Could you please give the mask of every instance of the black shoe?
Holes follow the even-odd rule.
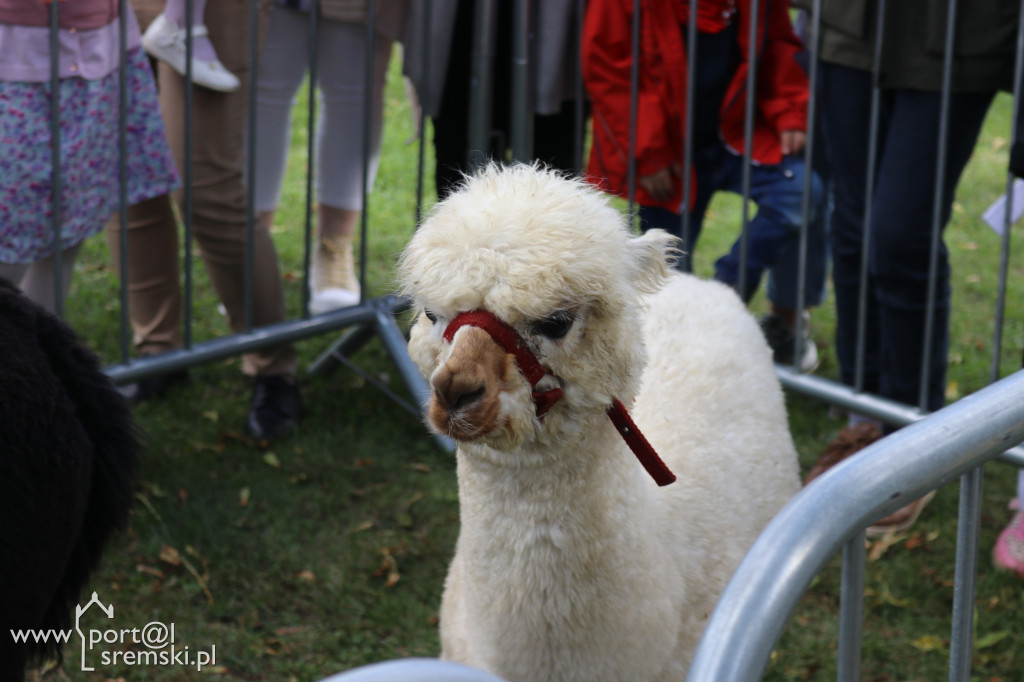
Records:
[[[302,410],[301,397],[296,384],[281,376],[255,377],[253,393],[246,422],[246,430],[249,436],[257,441],[269,441],[286,433],[295,428],[300,418]]]
[[[144,378],[137,381],[117,386],[118,390],[128,401],[130,405],[134,406],[147,401],[158,399],[163,397],[171,387],[186,380],[188,375],[187,370],[179,370],[170,373]]]

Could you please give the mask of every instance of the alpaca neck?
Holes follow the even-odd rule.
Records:
[[[538,551],[546,557],[565,554],[556,561],[587,561],[592,547],[606,546],[617,538],[632,534],[629,526],[640,521],[651,493],[645,473],[609,421],[603,415],[591,424],[582,437],[559,448],[524,448],[518,453],[496,453],[487,449],[460,451],[458,468],[463,530],[461,542],[475,543],[480,551],[491,553]]]

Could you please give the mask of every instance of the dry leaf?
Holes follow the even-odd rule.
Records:
[[[922,651],[931,651],[942,650],[944,647],[944,642],[940,637],[932,635],[925,635],[911,642],[914,647]]]
[[[362,532],[368,530],[374,526],[374,520],[368,520],[363,522],[356,526],[353,532]]]
[[[281,468],[281,463],[279,459],[274,452],[268,452],[263,455],[263,460],[266,464],[275,468]]]
[[[308,631],[312,628],[309,626],[288,626],[276,629],[275,634],[279,636],[285,636],[295,634],[300,634]]]
[[[887,532],[872,543],[870,543],[870,550],[867,558],[869,562],[875,562],[884,555],[889,548],[907,538],[906,533]]]
[[[179,551],[171,546],[164,544],[159,551],[159,556],[160,560],[173,566],[181,566],[181,559]]]
[[[146,564],[140,563],[136,565],[136,571],[149,574],[159,578],[165,577],[165,574],[160,570]]]
[[[219,415],[217,411],[213,410],[209,410],[202,413],[203,417],[215,423],[219,420]]]
[[[400,579],[400,575],[397,567],[397,563],[390,551],[386,548],[381,548],[382,562],[380,568],[372,576],[377,577],[382,576],[386,574],[387,578],[385,583],[386,587],[393,587]]]
[[[303,582],[307,582],[311,583],[316,582],[316,578],[315,574],[311,571],[307,569],[299,572],[296,576],[299,580]]]
[[[246,507],[248,504],[251,496],[251,492],[249,487],[243,487],[239,493],[239,505],[242,507]]]
[[[424,473],[429,473],[431,470],[429,466],[425,464],[417,463],[410,466],[415,470]]]

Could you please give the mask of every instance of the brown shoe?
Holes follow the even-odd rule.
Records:
[[[817,461],[807,474],[804,481],[805,486],[817,477],[840,462],[883,437],[881,430],[878,425],[873,422],[863,422],[856,425],[844,427],[822,453]]]

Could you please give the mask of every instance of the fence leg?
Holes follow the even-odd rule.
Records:
[[[842,682],[856,682],[860,680],[862,626],[863,622],[863,606],[864,578],[866,554],[865,547],[865,534],[862,529],[848,541],[843,550],[840,611],[839,618],[839,644],[837,681]]]
[[[954,593],[949,678],[950,682],[964,682],[970,680],[973,644],[974,611],[977,577],[979,533],[982,495],[982,466],[962,475],[958,523],[956,569]]]

